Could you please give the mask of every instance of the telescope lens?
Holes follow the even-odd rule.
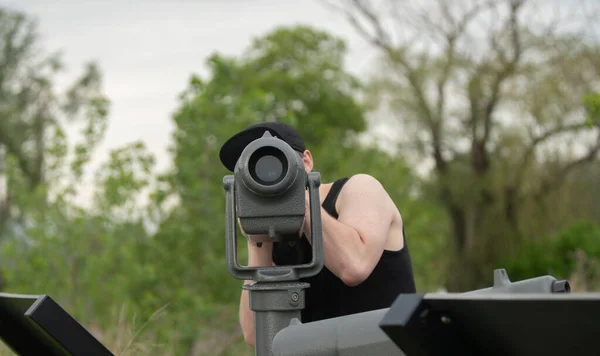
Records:
[[[256,164],[256,170],[258,178],[266,182],[272,182],[278,179],[282,172],[283,168],[281,162],[274,156],[269,155],[259,158]]]
[[[255,152],[251,157],[249,163],[250,174],[254,180],[263,185],[273,185],[281,181],[287,172],[288,166],[286,158],[281,151],[273,147],[262,147]]]

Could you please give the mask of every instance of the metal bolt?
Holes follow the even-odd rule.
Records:
[[[291,296],[291,300],[294,302],[298,302],[299,300],[299,294],[297,292],[293,292]]]

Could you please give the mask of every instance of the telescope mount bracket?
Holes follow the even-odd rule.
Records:
[[[301,321],[301,312],[305,306],[305,289],[310,287],[309,283],[301,282],[300,279],[314,276],[320,272],[324,264],[320,202],[319,192],[320,176],[319,172],[307,172],[307,179],[311,218],[311,236],[312,260],[307,264],[288,266],[276,266],[254,267],[242,266],[238,263],[236,226],[237,220],[235,206],[235,191],[234,176],[230,175],[223,178],[223,183],[226,193],[226,242],[227,264],[230,274],[234,277],[241,280],[250,280],[255,282],[243,286],[244,290],[248,291],[250,309],[254,312],[255,348],[255,356],[271,356],[273,340],[279,331],[298,321]]]

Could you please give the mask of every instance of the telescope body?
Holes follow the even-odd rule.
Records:
[[[272,137],[267,130],[263,137],[250,143],[243,151],[234,169],[237,214],[241,226],[251,241],[258,242],[265,240],[265,236],[272,241],[298,240],[303,223],[306,209],[305,198],[307,183],[307,175],[300,155],[282,140]]]
[[[244,285],[244,289],[249,291],[249,306],[254,313],[255,335],[255,354],[262,356],[271,356],[273,339],[280,330],[289,326],[291,320],[299,319],[305,302],[305,290],[310,285],[299,280],[319,274],[324,263],[319,190],[321,175],[317,172],[306,172],[299,152],[294,151],[285,141],[273,137],[267,130],[262,137],[255,140],[245,147],[234,169],[234,174],[223,177],[223,184],[226,194],[226,252],[228,271],[236,279],[256,281],[251,284]],[[312,260],[306,264],[287,266],[263,266],[259,267],[241,266],[237,258],[237,231],[236,226],[238,221],[250,241],[258,244],[267,240],[280,243],[291,243],[299,240],[307,208],[307,194],[311,218],[310,225]]]

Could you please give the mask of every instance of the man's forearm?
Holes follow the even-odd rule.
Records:
[[[364,244],[359,234],[355,229],[340,222],[328,214],[321,206],[321,212],[324,258],[324,262],[328,269],[348,285],[355,285],[361,282],[360,274],[361,267],[356,264],[363,260],[365,248]],[[311,242],[312,238],[310,235],[310,221],[307,221],[308,226],[306,226],[307,236]]]

